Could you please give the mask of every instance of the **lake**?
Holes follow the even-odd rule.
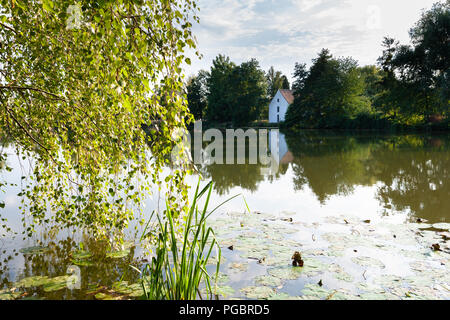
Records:
[[[218,295],[225,298],[272,299],[304,298],[329,299],[420,299],[449,299],[450,250],[448,246],[450,219],[450,134],[387,134],[304,131],[296,134],[280,133],[276,170],[267,170],[260,164],[203,164],[197,167],[205,181],[213,180],[215,190],[210,208],[237,194],[243,195],[225,204],[210,222],[217,232],[224,256],[219,279]],[[136,286],[139,276],[128,264],[141,265],[149,259],[132,240],[116,255],[105,253],[104,244],[79,235],[70,237],[68,233],[53,235],[43,228],[30,238],[8,234],[0,240],[0,298],[100,299],[105,298],[138,297],[140,291]],[[13,172],[2,172],[2,177],[18,184],[0,195],[6,204],[2,212],[12,230],[20,233],[22,226],[19,210],[20,171],[24,165],[10,156],[8,163]],[[77,265],[81,273],[81,289],[67,289],[64,277],[71,265]],[[305,268],[291,268],[291,256],[299,250],[305,262]],[[188,177],[189,184],[195,186],[199,176]],[[156,207],[155,201],[148,201],[149,211]],[[431,250],[432,244],[440,244],[440,251]],[[21,287],[20,292],[9,292],[10,287]],[[121,278],[127,285],[117,282]]]

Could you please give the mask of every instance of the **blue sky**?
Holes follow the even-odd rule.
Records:
[[[209,69],[213,58],[220,53],[226,54],[237,63],[253,58],[257,59],[264,71],[273,66],[291,78],[295,62],[309,63],[322,48],[329,48],[334,56],[351,56],[358,60],[360,65],[375,64],[382,50],[381,43],[384,36],[389,35],[406,44],[409,40],[408,31],[419,18],[423,9],[429,9],[436,0],[198,0],[199,8],[200,24],[193,27],[198,41],[198,48],[203,55],[201,60],[193,59],[192,65],[185,69],[188,76],[202,69]]]

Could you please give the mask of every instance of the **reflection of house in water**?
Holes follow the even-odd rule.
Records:
[[[285,167],[294,160],[294,156],[291,151],[289,151],[284,134],[277,131],[269,131],[269,147],[271,159],[271,166],[266,174],[270,175],[274,175],[278,173],[280,167]]]

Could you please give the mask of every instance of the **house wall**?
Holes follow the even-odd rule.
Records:
[[[272,100],[269,106],[269,117],[268,121],[271,123],[277,123],[277,115],[279,115],[279,122],[281,122],[285,120],[285,115],[287,111],[288,105],[289,107],[288,103],[280,92],[281,91],[278,91]],[[277,107],[279,107],[279,112],[277,112]]]

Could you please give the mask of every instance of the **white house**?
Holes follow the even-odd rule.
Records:
[[[294,102],[293,90],[279,89],[272,100],[269,106],[269,123],[278,123],[284,121],[286,112],[287,112],[288,106]]]

